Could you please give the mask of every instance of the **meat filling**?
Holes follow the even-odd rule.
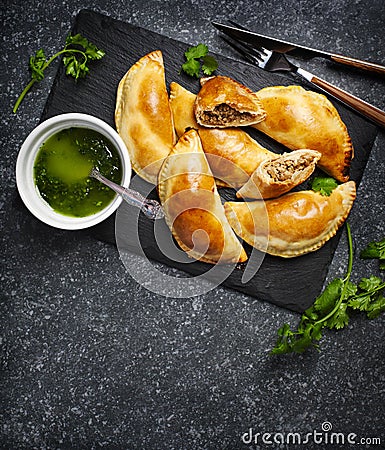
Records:
[[[241,122],[247,121],[253,118],[253,115],[250,113],[243,113],[239,111],[224,103],[217,106],[211,111],[204,111],[201,118],[202,122],[213,125],[224,125],[228,123],[233,123],[234,121]]]
[[[272,178],[274,182],[280,182],[290,180],[295,173],[301,171],[310,165],[313,161],[313,157],[308,155],[304,155],[299,158],[295,160],[282,158],[272,161],[271,162],[266,169],[268,175]]]

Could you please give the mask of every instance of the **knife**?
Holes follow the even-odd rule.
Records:
[[[254,45],[264,47],[279,53],[306,58],[320,57],[328,59],[332,61],[361,69],[370,71],[385,75],[385,66],[378,64],[349,57],[337,54],[319,50],[270,37],[247,30],[236,27],[238,26],[227,25],[213,21],[212,25],[222,32],[235,39]]]

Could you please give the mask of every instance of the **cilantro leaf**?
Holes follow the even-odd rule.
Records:
[[[185,62],[182,66],[182,68],[188,75],[193,76],[199,77],[200,66],[200,62],[194,59],[192,59],[190,60]]]
[[[289,324],[285,323],[277,330],[278,338],[277,343],[270,353],[275,354],[279,354],[288,353],[290,350],[290,342],[294,335],[294,334],[291,330]]]
[[[297,353],[303,353],[312,343],[312,339],[310,333],[310,326],[309,329],[306,329],[302,336],[294,341],[292,345],[292,351],[296,352]]]
[[[73,36],[71,35],[67,36],[64,48],[47,60],[44,52],[41,48],[34,55],[29,58],[29,67],[31,71],[31,79],[17,99],[13,108],[15,114],[25,96],[32,87],[34,83],[39,82],[44,78],[44,72],[51,63],[58,57],[63,55],[63,63],[66,69],[66,74],[72,76],[77,80],[86,76],[89,71],[88,61],[102,58],[105,54],[104,50],[99,49],[79,33]]]
[[[358,285],[359,293],[351,297],[348,302],[348,306],[354,309],[367,312],[371,311],[372,304],[376,302],[378,297],[381,290],[385,288],[385,285],[380,278],[372,275],[368,278],[362,278]]]
[[[379,259],[379,266],[380,270],[385,270],[385,238],[380,241],[374,241],[369,243],[368,246],[361,251],[360,256],[363,259]]]
[[[360,289],[368,292],[374,289],[379,286],[382,282],[382,280],[378,277],[373,275],[368,278],[362,278],[358,286]]]
[[[207,45],[201,43],[195,46],[187,48],[189,49],[185,52],[185,56],[187,60],[195,59],[199,59],[202,58],[207,55],[208,51],[208,49]]]
[[[322,195],[326,196],[330,196],[331,193],[338,185],[337,181],[334,178],[325,176],[316,176],[311,183],[311,189],[314,191],[318,192]]]
[[[375,301],[370,304],[367,310],[367,316],[369,319],[373,319],[378,317],[381,313],[385,312],[385,297],[383,296],[379,296]]]
[[[347,300],[350,298],[355,296],[358,290],[358,287],[354,284],[349,281],[345,283],[345,291],[343,296],[343,300]]]
[[[83,37],[79,32],[78,34],[74,35],[69,34],[66,38],[66,46],[71,45],[78,45],[84,48],[84,49],[88,47],[89,43],[87,38]]]
[[[303,314],[296,330],[291,330],[289,324],[284,324],[278,331],[278,338],[275,345],[270,353],[275,355],[293,352],[301,353],[311,347],[319,350],[319,342],[322,337],[322,332],[324,327],[331,329],[340,330],[349,324],[350,310],[359,310],[365,312],[369,319],[373,319],[385,312],[385,298],[383,294],[385,290],[385,282],[378,277],[372,275],[366,278],[362,278],[358,285],[351,282],[350,277],[352,271],[353,255],[353,246],[350,227],[346,222],[349,251],[348,267],[346,275],[343,279],[337,278],[331,281],[313,303]],[[381,241],[381,246],[385,241]]]
[[[368,293],[363,293],[363,294],[351,299],[348,304],[351,308],[360,310],[361,311],[367,311],[370,304],[372,298],[370,294]]]
[[[303,316],[302,319],[303,320],[307,319],[315,321],[318,320],[319,316],[319,314],[316,309],[314,305],[314,303],[312,306],[305,311]]]
[[[367,258],[374,258],[385,257],[385,238],[380,241],[375,242],[377,241],[370,242],[366,248],[361,251],[360,256],[360,257],[364,259]]]
[[[343,283],[342,279],[337,278],[330,282],[326,287],[322,293],[316,299],[314,303],[314,308],[318,311],[323,315],[327,314],[333,309],[341,294]]]
[[[338,329],[344,328],[347,325],[349,321],[349,316],[346,311],[348,305],[344,302],[340,304],[338,308],[335,312],[326,322],[326,326],[331,329],[335,328]]]
[[[319,341],[322,337],[322,332],[323,324],[320,322],[314,325],[313,326],[311,336],[313,341]],[[317,347],[318,349],[318,344]]]
[[[89,71],[89,69],[86,64],[86,60],[85,60],[81,62],[73,55],[66,57],[63,58],[63,63],[66,68],[66,75],[69,75],[73,77],[77,80],[80,78],[84,78],[87,74]]]
[[[29,62],[29,67],[31,71],[31,78],[37,81],[41,81],[44,77],[44,66],[46,63],[46,57],[44,52],[43,49],[40,49],[36,51],[35,55],[30,57]]]
[[[278,339],[275,346],[270,353],[275,355],[293,352],[299,353],[303,353],[308,347],[312,346],[318,349],[318,345],[316,341],[320,340],[322,336],[322,324],[317,324],[315,325],[311,323],[304,324],[302,320],[298,329],[296,332],[291,330],[289,324],[284,324],[278,331]]]
[[[100,59],[106,54],[103,50],[97,48],[95,45],[88,41],[88,39],[84,37],[79,33],[73,36],[69,34],[66,39],[66,48],[70,45],[78,45],[82,47],[84,52],[88,58],[93,60]]]
[[[203,58],[202,71],[203,71],[205,75],[212,75],[212,74],[218,67],[218,63],[214,57],[209,55],[208,55]]]
[[[184,72],[191,76],[199,77],[200,72],[201,68],[205,75],[210,75],[217,69],[218,65],[216,59],[212,56],[208,55],[208,49],[207,45],[201,43],[195,46],[191,47],[190,46],[184,54],[186,61],[181,68]]]

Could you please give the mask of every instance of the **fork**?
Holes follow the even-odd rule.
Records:
[[[335,98],[352,108],[378,125],[385,127],[385,112],[361,99],[301,68],[290,61],[284,54],[269,50],[263,47],[258,47],[238,41],[233,40],[223,37],[226,42],[243,56],[249,62],[267,71],[273,72],[278,71],[295,73],[308,81]],[[232,21],[228,21],[233,25],[239,28],[246,30],[248,29],[241,26]]]

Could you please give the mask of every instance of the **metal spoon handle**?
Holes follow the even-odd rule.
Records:
[[[100,172],[93,168],[91,171],[90,176],[96,179],[104,184],[113,190],[117,193],[122,197],[124,201],[131,205],[139,208],[148,218],[153,219],[159,219],[164,217],[163,209],[159,203],[155,200],[148,199],[146,198],[138,192],[128,188],[126,188],[117,184],[103,176]]]

